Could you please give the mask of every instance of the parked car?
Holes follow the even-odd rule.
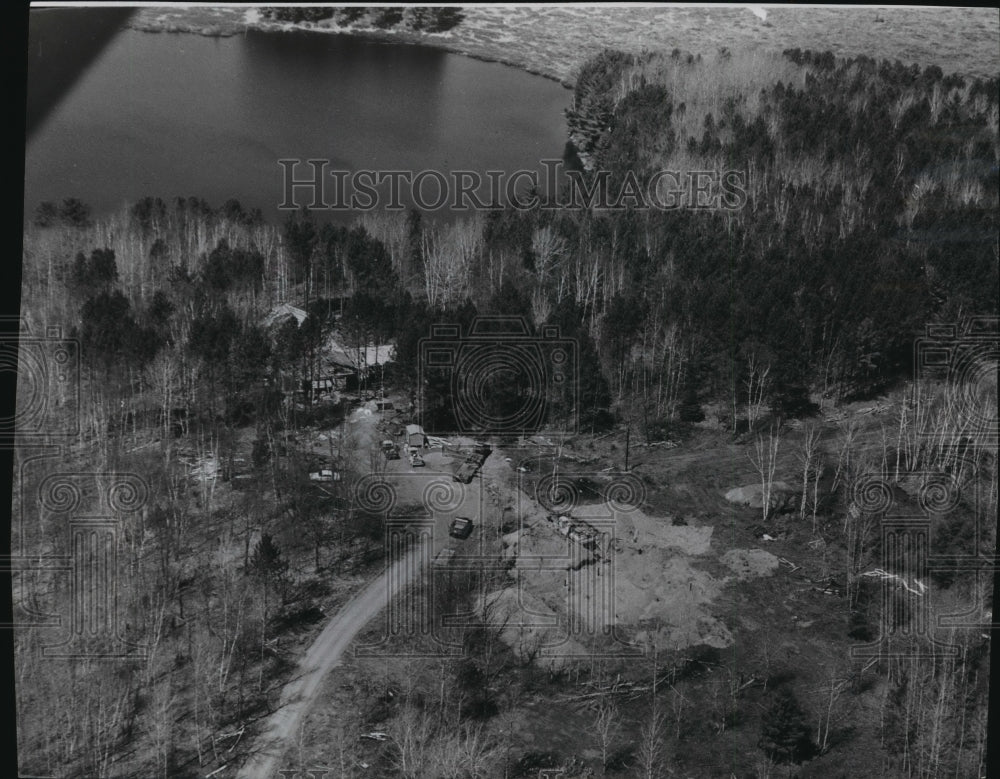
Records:
[[[328,468],[322,468],[320,469],[309,473],[309,477],[311,481],[328,482],[340,481],[341,475],[339,472]]]
[[[410,457],[411,465],[414,467],[424,467],[425,463],[423,459],[419,454],[415,453],[411,453]]]
[[[398,448],[394,442],[390,440],[384,440],[381,445],[383,454],[384,454],[387,460],[393,460],[400,459]]]
[[[449,535],[462,540],[467,539],[472,533],[474,524],[472,519],[465,517],[455,517],[452,521],[449,530]]]

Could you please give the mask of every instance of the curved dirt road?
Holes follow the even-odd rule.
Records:
[[[315,698],[321,682],[330,670],[338,664],[344,652],[362,629],[386,607],[388,601],[410,582],[419,569],[422,549],[419,545],[394,563],[342,608],[319,635],[300,662],[297,676],[284,687],[278,707],[269,718],[264,730],[258,738],[256,750],[236,775],[244,779],[270,779],[279,777],[278,771],[283,767],[280,762]]]
[[[386,473],[401,504],[418,504],[426,501],[426,491],[430,482],[440,482],[448,490],[454,490],[458,500],[452,512],[431,511],[436,529],[429,538],[425,536],[340,609],[315,640],[299,663],[296,675],[283,689],[277,709],[269,716],[263,730],[256,740],[255,750],[236,775],[242,779],[278,779],[282,760],[316,698],[323,679],[340,661],[344,653],[364,627],[386,609],[388,605],[403,589],[411,584],[433,555],[441,549],[448,539],[447,528],[451,516],[458,513],[482,518],[482,494],[478,479],[465,487],[452,482],[451,469],[444,456],[428,453],[426,466],[415,471],[404,458],[387,465]],[[379,441],[375,415],[358,408],[348,420],[354,451],[362,456]]]

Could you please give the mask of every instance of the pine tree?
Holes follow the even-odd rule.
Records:
[[[274,542],[272,536],[264,532],[251,554],[249,572],[263,580],[264,586],[264,599],[265,615],[268,610],[268,593],[272,582],[279,584],[279,591],[283,590],[286,575],[288,568],[288,562],[282,558],[280,550]]]
[[[786,687],[779,690],[763,719],[761,739],[758,744],[771,758],[781,762],[801,762],[809,753],[812,745],[805,716],[791,690]]]

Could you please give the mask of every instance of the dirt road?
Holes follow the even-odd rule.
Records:
[[[324,677],[338,664],[345,651],[359,633],[386,605],[417,574],[422,549],[418,546],[387,569],[352,600],[330,621],[302,659],[297,676],[285,686],[277,709],[269,718],[264,730],[257,740],[257,750],[236,775],[247,779],[271,779],[279,776],[278,771],[283,767],[280,761],[289,747],[314,700]]]
[[[447,528],[452,516],[459,514],[474,517],[480,524],[482,495],[478,479],[471,485],[460,485],[452,481],[450,461],[439,453],[429,453],[425,455],[426,466],[415,470],[405,458],[386,464],[383,477],[391,487],[400,505],[425,505],[434,521],[434,532],[390,565],[337,613],[326,626],[301,660],[296,675],[283,689],[278,707],[268,719],[257,741],[256,750],[236,775],[246,779],[277,779],[282,768],[282,760],[295,738],[317,696],[322,680],[337,665],[356,637],[405,588],[415,581],[424,562],[449,543]],[[373,444],[378,444],[377,415],[359,408],[348,419],[354,456],[364,456]],[[473,553],[482,535],[477,531],[472,540],[459,543]]]

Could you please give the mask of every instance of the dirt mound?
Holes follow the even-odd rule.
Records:
[[[602,502],[572,506],[571,518],[588,524],[602,535],[591,550],[562,536],[544,519],[548,512],[523,491],[512,496],[521,527],[502,536],[504,558],[514,563],[509,570],[510,586],[489,596],[509,612],[509,626],[503,630],[503,640],[520,656],[532,655],[538,663],[554,661],[546,653],[576,653],[561,645],[547,650],[554,642],[588,645],[587,636],[599,635],[613,625],[636,646],[654,642],[659,649],[679,649],[702,643],[722,649],[735,641],[727,626],[710,613],[710,603],[719,596],[728,579],[719,579],[694,564],[695,558],[710,554],[714,527],[691,524],[675,525],[670,517],[650,516],[638,508]]]
[[[732,503],[758,509],[763,508],[764,502],[764,490],[760,483],[730,489],[725,495],[725,499]],[[797,491],[785,482],[773,482],[771,487],[770,500],[770,508],[777,511],[786,510],[793,506]]]
[[[704,571],[694,567],[687,556],[662,549],[651,549],[642,553],[629,550],[615,557],[615,615],[619,625],[643,625],[656,624],[656,628],[644,628],[635,635],[636,643],[655,641],[657,647],[675,649],[706,643],[720,648],[730,645],[733,639],[726,626],[708,612],[707,605],[720,594],[723,583]]]
[[[731,646],[734,642],[733,636],[722,621],[710,615],[700,615],[694,622],[683,626],[660,626],[653,628],[646,627],[633,634],[632,640],[636,645],[651,647],[655,646],[658,650],[665,649],[679,649],[691,646],[706,645],[721,649]]]
[[[713,532],[712,526],[674,525],[671,518],[651,516],[636,508],[625,511],[616,511],[601,503],[574,506],[571,514],[572,518],[585,521],[605,535],[608,543],[614,536],[614,547],[619,550],[625,547],[647,548],[652,547],[669,547],[677,549],[687,554],[700,555],[708,553]],[[529,522],[544,517],[544,511],[529,516]]]
[[[527,532],[526,530],[517,530],[501,536],[502,551],[501,552],[503,558],[513,557],[516,558],[519,552],[519,541],[523,534]]]
[[[731,549],[721,556],[720,560],[735,573],[738,579],[743,580],[763,576],[771,576],[779,566],[779,560],[775,555],[760,549]]]
[[[491,624],[503,626],[499,636],[521,660],[533,660],[544,668],[555,669],[563,666],[573,655],[580,656],[586,653],[585,648],[567,635],[564,622],[558,619],[556,611],[524,588],[514,587],[492,592],[486,595],[484,601],[488,610],[482,612]]]
[[[718,596],[725,582],[692,565],[691,558],[711,551],[712,526],[674,526],[668,518],[652,517],[641,511],[610,512],[602,505],[575,507],[573,517],[590,523],[608,534],[593,554],[566,540],[544,523],[504,536],[504,557],[516,559],[511,574],[517,585],[507,592],[521,592],[521,610],[565,615],[589,631],[600,631],[612,624],[633,635],[635,643],[654,641],[659,648],[681,648],[695,644],[707,644],[721,648],[732,644],[733,638],[726,626],[707,611],[708,604]],[[510,640],[522,641],[522,637],[511,635]]]

